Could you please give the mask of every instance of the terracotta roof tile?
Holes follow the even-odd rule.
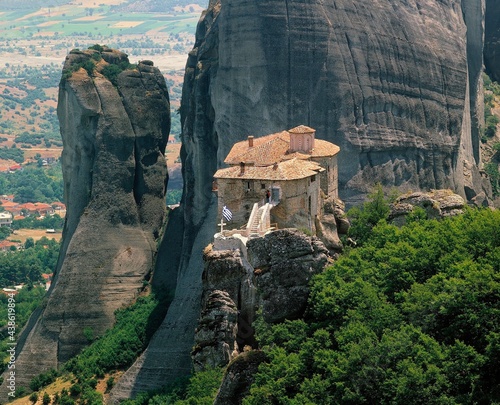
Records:
[[[250,148],[248,139],[235,144],[227,156],[224,162],[230,165],[237,165],[243,162],[249,164],[253,164],[256,166],[267,166],[283,160],[294,158],[305,159],[309,159],[312,157],[324,157],[336,155],[340,150],[338,146],[323,140],[315,139],[314,147],[309,154],[305,152],[301,153],[296,152],[289,155],[287,153],[290,147],[290,132],[301,133],[305,133],[314,132],[315,130],[306,126],[302,125],[288,131],[284,131],[253,139],[253,146]]]
[[[242,174],[240,166],[234,166],[224,169],[220,169],[215,173],[214,178],[221,178],[228,179],[232,178],[243,179],[274,180],[293,180],[300,179],[312,176],[324,170],[319,164],[311,161],[294,158],[293,159],[284,161],[277,164],[263,167],[261,166],[246,166],[244,171]]]
[[[10,208],[14,208],[18,206],[19,204],[14,202],[8,201],[2,201],[1,205],[5,208],[4,209]]]
[[[311,157],[322,157],[333,156],[337,154],[340,150],[340,147],[330,142],[323,140],[319,139],[315,139],[314,144],[314,148],[311,152]]]
[[[253,163],[258,166],[263,166],[273,164],[281,159],[282,156],[288,151],[290,141],[289,134],[285,131],[256,138],[254,138],[252,147],[249,146],[248,139],[235,144],[225,159],[225,163],[230,164],[239,164],[240,162]]]
[[[315,129],[313,129],[307,126],[303,125],[300,125],[298,126],[288,130],[288,132],[293,133],[310,133],[315,132]]]

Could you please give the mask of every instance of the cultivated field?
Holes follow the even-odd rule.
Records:
[[[13,240],[21,241],[23,244],[28,238],[32,238],[36,241],[45,236],[49,239],[55,239],[56,241],[60,241],[62,236],[61,232],[53,233],[47,233],[46,230],[34,229],[20,229],[15,231],[14,231],[8,239]]]
[[[193,47],[196,24],[203,9],[209,1],[164,0],[165,9],[161,11],[146,12],[140,9],[148,1],[104,0],[77,0],[72,2],[61,0],[52,1],[53,6],[43,1],[21,0],[0,0],[0,85],[0,172],[20,161],[20,157],[7,149],[18,148],[24,152],[24,160],[28,161],[39,155],[46,157],[60,156],[62,146],[56,114],[58,86],[65,57],[72,48],[84,49],[97,43],[119,49],[127,53],[132,63],[145,59],[153,60],[165,76],[170,90],[172,127],[171,138],[178,139],[180,132],[179,116],[175,113],[179,107],[185,65],[188,53]]]

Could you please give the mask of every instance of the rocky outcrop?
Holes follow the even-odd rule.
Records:
[[[316,234],[325,245],[330,252],[332,256],[342,252],[343,248],[339,235],[347,235],[350,225],[350,223],[345,213],[345,204],[339,199],[333,199],[324,201],[321,218],[315,218]]]
[[[229,250],[219,250],[205,249],[204,258],[205,267],[203,273],[203,279],[202,286],[203,290],[202,299],[202,308],[207,305],[208,297],[215,290],[221,290],[225,291],[237,306],[239,314],[238,321],[237,342],[240,349],[247,345],[254,346],[253,330],[249,327],[254,320],[258,305],[254,275],[254,269],[248,262],[244,252],[239,249]]]
[[[500,3],[496,0],[486,0],[485,27],[484,66],[485,64],[486,72],[494,81],[500,81]]]
[[[122,377],[111,392],[111,403],[133,396],[140,392],[159,388],[183,375],[188,375],[192,370],[190,354],[194,344],[194,331],[198,321],[202,290],[201,278],[204,266],[202,250],[212,241],[217,221],[217,199],[212,192],[213,175],[217,168],[217,137],[213,132],[202,130],[201,126],[208,125],[210,120],[202,117],[210,115],[213,110],[209,100],[204,93],[192,94],[193,85],[184,81],[182,99],[193,106],[189,113],[202,119],[195,126],[199,130],[195,136],[187,135],[182,138],[181,158],[183,162],[182,170],[184,182],[181,206],[177,211],[175,222],[170,219],[165,232],[169,242],[162,244],[159,255],[165,258],[156,267],[153,283],[159,288],[166,286],[175,290],[175,295],[164,321],[151,340],[147,349],[127,372]],[[209,29],[218,11],[213,8],[203,14],[197,29],[199,38]],[[198,65],[206,72],[211,70],[212,63],[216,63],[216,52],[210,51]],[[186,76],[195,75],[194,68],[197,64],[196,55],[191,52],[186,68]],[[190,124],[184,119],[182,124],[192,126],[193,119]],[[209,81],[202,78],[208,89]],[[186,112],[186,103],[180,110]],[[188,131],[192,135],[192,129]]]
[[[255,270],[256,283],[262,304],[262,314],[265,321],[269,323],[280,322],[286,319],[295,319],[303,315],[309,294],[309,283],[312,276],[321,272],[328,262],[328,252],[323,243],[315,237],[309,237],[296,229],[283,229],[268,234],[262,238],[250,239],[247,244],[249,261]]]
[[[463,213],[465,208],[466,203],[462,197],[454,193],[450,190],[433,190],[427,193],[419,192],[411,193],[400,196],[391,207],[389,217],[389,221],[399,226],[406,224],[406,217],[418,207],[424,210],[428,219],[437,219],[449,216],[458,215]]]
[[[16,385],[28,387],[31,378],[68,360],[88,344],[83,330],[90,330],[96,338],[114,324],[114,311],[133,302],[149,277],[155,259],[157,240],[161,233],[165,211],[165,187],[167,172],[164,155],[170,125],[168,94],[164,78],[151,62],[140,63],[136,66],[129,65],[126,54],[106,48],[101,52],[94,50],[71,52],[66,59],[59,89],[58,114],[64,146],[62,161],[67,213],[63,236],[63,244],[55,277],[44,308],[38,318],[32,321],[20,340],[18,357],[16,363]],[[128,67],[110,80],[103,74],[107,66],[113,65],[120,71],[117,64]]]
[[[254,350],[240,354],[235,360],[231,362],[226,371],[223,380],[213,405],[240,405],[245,397],[249,392],[250,388],[253,383],[260,364],[269,360],[264,352]]]
[[[226,366],[231,358],[248,348],[257,347],[252,324],[259,309],[261,309],[264,320],[269,323],[298,318],[303,315],[309,294],[309,283],[312,276],[321,272],[329,261],[327,249],[318,238],[308,236],[296,229],[284,229],[268,233],[263,237],[253,238],[247,241],[246,249],[239,243],[239,247],[229,250],[215,250],[220,246],[238,245],[239,239],[229,237],[223,242],[217,240],[206,248],[204,253],[205,267],[203,274],[202,312],[195,337],[196,344],[192,354],[195,369],[202,369],[208,366]],[[231,310],[234,303],[237,316],[236,328]]]
[[[195,332],[195,346],[192,353],[193,363],[195,371],[200,371],[209,368],[222,367],[227,365],[231,359],[239,353],[236,340],[237,332],[238,311],[236,305],[227,292],[223,291],[215,290],[208,297],[200,318],[199,325]]]

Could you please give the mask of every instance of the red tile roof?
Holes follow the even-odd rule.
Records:
[[[240,166],[234,166],[224,169],[220,169],[215,173],[214,178],[228,179],[232,178],[241,179],[271,180],[275,181],[280,180],[293,180],[300,179],[312,176],[324,170],[319,164],[311,161],[294,158],[286,161],[280,162],[275,165],[265,166],[245,166],[243,173]]]
[[[1,204],[3,208],[7,210],[9,208],[13,208],[18,207],[19,204],[17,203],[5,200],[2,200]]]
[[[37,209],[35,204],[31,203],[23,203],[25,204],[21,204],[18,206],[20,209],[24,209],[27,210],[31,212],[35,212]]]
[[[315,132],[315,130],[306,126],[301,125],[288,131],[284,131],[253,139],[253,146],[250,146],[248,139],[235,144],[227,156],[224,162],[230,165],[237,165],[242,162],[254,164],[256,166],[265,166],[270,165],[285,159],[290,159],[288,152],[290,148],[290,132],[301,133],[306,133]],[[312,157],[326,157],[335,155],[341,150],[338,146],[327,141],[315,139],[313,148],[310,153],[305,152],[299,153],[291,153],[292,158],[309,159]]]
[[[0,242],[0,250],[4,250],[11,247],[12,246],[18,246],[19,244],[20,243],[16,243],[5,240],[1,241]]]
[[[293,133],[311,133],[315,132],[315,129],[313,129],[307,126],[303,125],[299,125],[299,126],[293,128],[289,130],[288,131],[288,132]]]

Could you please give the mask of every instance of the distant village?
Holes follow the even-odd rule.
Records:
[[[0,196],[0,227],[12,227],[13,221],[17,220],[21,220],[31,216],[41,219],[56,214],[64,218],[66,211],[66,205],[58,201],[50,204],[39,202],[18,203],[13,201],[15,196],[12,194],[10,195],[4,195]],[[0,254],[19,250],[23,248],[24,244],[19,240],[2,240],[0,243]],[[24,283],[7,288],[2,288],[0,292],[6,294],[16,294],[24,287]],[[43,285],[47,291],[50,287],[52,278],[52,274],[47,274],[43,273],[42,277],[44,281]],[[56,232],[54,229],[46,229],[44,233],[51,234]],[[12,236],[16,237],[15,230]]]

